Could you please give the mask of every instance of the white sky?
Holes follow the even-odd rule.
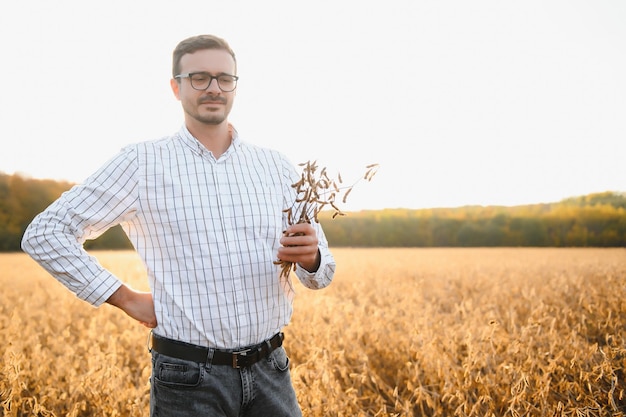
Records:
[[[183,114],[169,87],[172,50],[182,38],[208,32],[227,38],[237,55],[241,80],[231,120],[245,140],[280,150],[296,163],[314,159],[346,179],[359,177],[368,163],[377,162],[382,165],[374,181],[357,186],[344,209],[454,207],[468,204],[509,205],[557,201],[563,198],[607,190],[626,191],[626,4],[623,0],[439,1],[247,1],[195,1],[111,0],[5,1],[0,4],[0,37],[2,93],[0,97],[0,172],[19,172],[35,178],[81,181],[127,143],[157,138],[179,130]]]

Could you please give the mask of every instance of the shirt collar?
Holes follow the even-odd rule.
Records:
[[[190,133],[187,127],[183,124],[179,132],[179,136],[181,137],[183,144],[184,144],[201,155],[205,153],[210,153],[202,143]],[[229,130],[231,137],[231,143],[229,147],[226,151],[220,158],[227,156],[241,146],[241,140],[239,136],[238,132],[232,124],[228,124]]]

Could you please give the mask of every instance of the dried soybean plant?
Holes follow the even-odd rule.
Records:
[[[341,176],[338,172],[336,180],[330,177],[326,167],[321,168],[317,166],[317,161],[307,161],[298,165],[302,170],[300,180],[291,185],[296,191],[297,196],[292,206],[282,211],[287,214],[287,225],[315,222],[319,224],[318,214],[325,209],[333,210],[332,218],[346,215],[338,206],[338,201],[345,204],[348,196],[356,184],[363,180],[370,182],[378,170],[379,164],[375,163],[366,166],[365,174],[349,186],[344,186]],[[281,277],[288,276],[292,268],[295,270],[296,265],[288,261],[277,260],[273,263],[281,266]]]

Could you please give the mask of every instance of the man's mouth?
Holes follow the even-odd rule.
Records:
[[[210,98],[201,99],[199,104],[210,104],[208,105],[215,104],[226,104],[226,99],[219,97],[214,97]]]

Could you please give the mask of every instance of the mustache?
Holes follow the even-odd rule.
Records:
[[[219,96],[214,96],[208,95],[210,96],[206,96],[199,99],[199,103],[201,104],[210,103],[220,102],[221,103],[227,103],[227,99],[223,97]]]

